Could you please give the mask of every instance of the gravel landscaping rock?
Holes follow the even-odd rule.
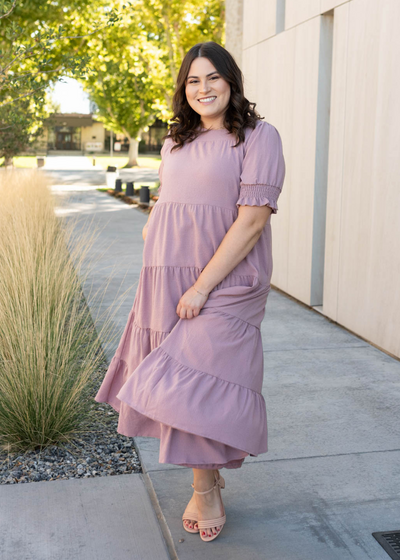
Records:
[[[9,453],[0,451],[0,484],[13,484],[60,480],[75,478],[85,478],[140,473],[142,469],[133,439],[122,435],[117,432],[118,414],[109,404],[93,402],[91,419],[87,431],[76,436],[69,442],[58,445],[49,446],[41,451],[33,451]],[[107,364],[104,364],[97,373],[99,385],[105,374]]]

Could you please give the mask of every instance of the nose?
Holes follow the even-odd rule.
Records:
[[[205,81],[200,81],[200,85],[199,92],[201,93],[205,93],[209,91],[210,91],[210,86],[207,80],[203,80]]]

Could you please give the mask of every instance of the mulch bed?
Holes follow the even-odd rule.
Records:
[[[150,213],[154,205],[155,204],[149,204],[151,205],[145,204],[140,202],[140,198],[136,196],[132,197],[127,196],[122,192],[116,191],[113,189],[107,189],[105,192],[111,196],[117,198],[126,203],[131,205],[135,205],[139,208],[146,213]],[[153,195],[150,198],[154,203],[158,200],[159,196]]]

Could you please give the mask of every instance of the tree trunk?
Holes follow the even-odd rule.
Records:
[[[138,157],[138,152],[139,142],[137,139],[133,138],[128,134],[127,134],[129,141],[128,162],[125,166],[125,168],[130,168],[138,165],[137,159]]]
[[[13,167],[13,157],[11,157],[5,156],[4,161],[4,167]]]

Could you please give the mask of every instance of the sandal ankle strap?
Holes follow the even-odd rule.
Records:
[[[212,488],[208,489],[210,490],[202,491],[198,491],[194,489],[194,485],[192,482],[191,486],[193,487],[195,493],[200,494],[206,494],[210,492],[219,485],[221,484],[221,481],[220,476],[216,481]]]
[[[195,493],[200,494],[206,494],[210,492],[216,488],[217,484],[216,482],[216,485],[215,483],[213,487],[208,490],[204,491],[198,491],[194,489],[194,485],[192,482],[191,486],[193,487]]]

